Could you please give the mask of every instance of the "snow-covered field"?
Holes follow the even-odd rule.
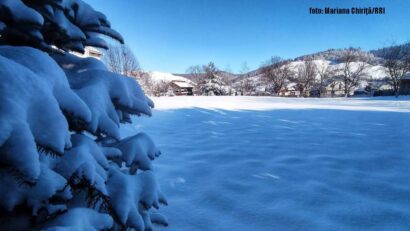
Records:
[[[168,198],[169,206],[161,209],[168,217],[171,226],[160,230],[282,230],[410,230],[410,98],[340,99],[294,99],[259,97],[166,97],[153,99],[157,106],[152,118],[136,118],[135,123],[122,128],[123,136],[143,131],[151,135],[164,154],[154,163],[158,180]]]

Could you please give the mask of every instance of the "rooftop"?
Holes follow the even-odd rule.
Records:
[[[191,84],[184,81],[175,80],[170,82],[181,88],[191,88],[195,87]]]

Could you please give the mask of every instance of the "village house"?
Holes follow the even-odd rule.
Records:
[[[91,57],[98,59],[99,61],[102,58],[103,54],[101,51],[96,48],[88,46],[84,48],[84,53],[72,52],[74,54],[79,57],[84,57],[82,58]]]
[[[279,95],[281,96],[288,97],[300,97],[301,93],[300,90],[297,89],[297,84],[295,83],[288,83],[285,88],[281,90]]]
[[[169,87],[175,95],[179,96],[182,95],[189,95],[189,96],[193,95],[193,90],[194,86],[191,84],[187,82],[179,80],[174,80],[169,83]]]

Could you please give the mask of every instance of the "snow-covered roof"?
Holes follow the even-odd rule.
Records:
[[[184,81],[177,81],[175,80],[170,82],[181,88],[193,88],[193,85]]]
[[[297,84],[292,82],[292,83],[287,84],[286,86],[287,90],[296,90],[296,86]]]
[[[74,52],[75,51],[71,52],[71,53],[79,57],[91,57],[99,59],[103,56],[103,53],[95,47],[94,47],[89,46],[85,47],[83,55],[82,53]]]
[[[168,83],[172,81],[181,81],[189,83],[193,83],[190,80],[184,77],[176,75],[169,73],[160,72],[156,71],[151,71],[147,73],[149,74],[149,75],[154,82],[159,82],[163,81]]]

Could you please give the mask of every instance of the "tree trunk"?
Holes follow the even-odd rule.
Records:
[[[395,98],[398,98],[400,93],[401,84],[401,80],[398,85],[397,83],[397,86],[395,90]]]

